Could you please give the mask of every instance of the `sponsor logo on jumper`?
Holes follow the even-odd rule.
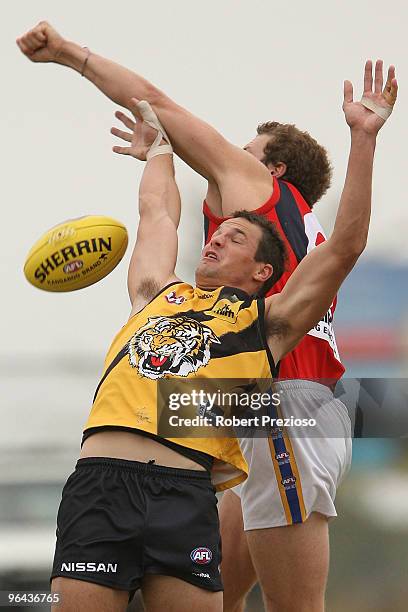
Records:
[[[335,357],[340,361],[340,359],[335,337],[333,326],[333,304],[328,311],[324,316],[308,333],[308,335],[325,340],[330,346],[333,351]]]
[[[212,554],[211,550],[205,547],[199,547],[195,549],[190,553],[190,557],[193,562],[202,565],[208,564],[211,562],[212,558]]]
[[[296,477],[292,477],[283,478],[281,481],[281,485],[282,484],[285,490],[288,490],[296,488]]]
[[[197,295],[198,299],[209,299],[213,298],[214,294],[212,293],[202,293],[204,294],[199,294]]]
[[[186,298],[183,296],[177,296],[175,291],[171,291],[165,296],[168,303],[177,304],[175,305],[180,305],[186,301]]]
[[[206,578],[209,579],[210,577],[211,576],[207,573],[201,572],[200,573],[192,572],[192,575],[202,578]]]
[[[340,359],[332,325],[334,308],[333,310],[333,304],[327,313],[317,325],[308,332],[308,335],[324,340],[328,342],[336,358],[340,361]],[[321,243],[325,241],[325,235],[323,230],[314,213],[308,213],[304,215],[303,219],[305,226],[305,230],[308,240],[307,253],[308,253]]]
[[[80,562],[70,562],[66,563],[62,563],[60,572],[66,571],[69,572],[90,572],[113,573],[117,573],[117,563],[113,564],[114,563]]]
[[[291,453],[287,452],[276,453],[275,457],[278,463],[278,465],[282,465],[286,464],[290,462],[290,454]]]
[[[234,312],[230,309],[228,305],[224,305],[223,307],[218,309],[214,311],[216,313],[230,318],[234,318]]]
[[[76,242],[53,253],[38,266],[35,272],[35,278],[42,283],[44,282],[49,274],[57,268],[65,264],[71,260],[74,260],[81,256],[85,251],[87,254],[107,251],[112,252],[112,237],[105,239],[101,237],[96,237],[89,240],[84,240]]]
[[[331,325],[333,321],[333,317],[331,311],[329,310],[326,314],[321,320],[323,322],[329,325]]]
[[[231,323],[235,323],[238,317],[240,307],[243,303],[243,301],[235,301],[237,297],[233,295],[231,299],[222,299],[216,302],[212,309],[206,311],[204,313]]]

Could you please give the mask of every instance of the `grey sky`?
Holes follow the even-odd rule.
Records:
[[[262,0],[212,0],[202,3],[180,0],[171,2],[61,3],[49,0],[26,1],[15,0],[2,15],[0,45],[3,61],[2,114],[2,201],[3,213],[1,354],[57,352],[83,355],[104,352],[117,329],[124,323],[129,311],[125,280],[130,247],[121,265],[104,282],[79,292],[55,295],[36,290],[26,282],[22,270],[25,256],[34,241],[48,228],[65,219],[92,213],[112,215],[127,224],[132,245],[137,222],[136,195],[143,164],[115,156],[110,150],[115,140],[109,133],[115,107],[78,74],[54,65],[35,65],[23,58],[13,40],[41,19],[48,19],[62,34],[143,74],[182,104],[217,127],[229,140],[242,145],[252,138],[257,123],[271,119],[298,124],[328,148],[335,169],[332,189],[315,209],[326,228],[330,229],[344,178],[350,137],[341,111],[343,78],[353,80],[356,99],[361,96],[364,59],[382,57],[387,65],[395,62],[400,88],[399,107],[379,138],[375,172],[374,211],[368,254],[382,254],[402,262],[408,260],[407,230],[408,214],[405,199],[406,86],[408,79],[406,34],[407,10],[402,0],[385,2],[361,0],[351,3],[329,1],[279,3]],[[192,262],[198,257],[202,224],[200,208],[205,183],[182,164],[178,164],[178,178],[184,205],[179,273],[191,279]]]

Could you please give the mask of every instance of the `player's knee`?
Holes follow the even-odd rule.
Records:
[[[324,589],[318,588],[312,585],[309,589],[279,589],[275,583],[267,592],[263,592],[265,605],[267,612],[324,612],[324,597],[325,599]]]

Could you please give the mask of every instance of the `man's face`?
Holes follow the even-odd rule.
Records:
[[[198,286],[205,287],[216,287],[224,285],[240,288],[250,293],[256,288],[257,272],[264,268],[264,264],[255,261],[255,255],[263,232],[260,227],[243,218],[231,218],[222,223],[212,237],[209,243],[204,248],[196,272],[196,281]]]
[[[255,157],[260,161],[264,160],[265,155],[264,153],[265,147],[269,140],[270,140],[271,136],[270,134],[260,134],[255,137],[252,141],[247,144],[243,149]]]

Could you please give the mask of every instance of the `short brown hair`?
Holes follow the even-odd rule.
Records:
[[[258,126],[257,134],[269,134],[273,136],[266,145],[264,151],[265,156],[262,161],[265,165],[269,163],[276,164],[283,161],[288,168],[282,178],[295,186],[301,193],[311,208],[326,192],[330,185],[332,173],[332,169],[326,149],[317,143],[315,139],[311,137],[309,133],[300,130],[293,124],[281,124],[277,122],[266,122]]]
[[[272,287],[280,278],[285,270],[287,255],[286,247],[274,224],[265,217],[249,211],[241,210],[234,213],[232,218],[243,218],[254,224],[258,225],[262,229],[262,234],[255,255],[255,261],[272,264],[273,268],[273,274],[262,286],[258,293],[259,297],[264,297]]]

